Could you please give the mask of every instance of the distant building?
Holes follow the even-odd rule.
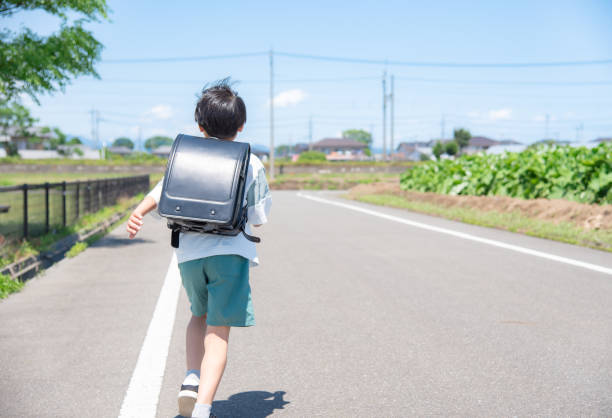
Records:
[[[487,137],[481,136],[475,136],[470,139],[467,147],[464,148],[462,152],[467,154],[471,154],[484,151],[487,151],[490,147],[500,145],[502,141],[498,141]]]
[[[171,149],[171,145],[163,145],[156,148],[152,151],[152,154],[161,158],[167,159],[169,156]]]
[[[392,160],[420,161],[426,157],[431,159],[432,152],[432,148],[427,146],[428,142],[403,142],[398,145],[395,153],[391,155]]]
[[[128,147],[124,146],[112,146],[107,148],[107,151],[113,154],[124,156],[132,154],[133,150]]]
[[[19,156],[23,159],[51,159],[64,158],[64,155],[61,155],[58,151],[54,150],[29,149],[28,149],[22,149],[18,151]]]
[[[44,142],[53,138],[53,133],[47,129],[42,127],[32,127],[27,129],[27,135],[23,135],[23,132],[19,129],[15,127],[8,127],[2,131],[0,138],[0,142],[11,142],[16,145],[17,150],[33,149],[44,150],[45,147]],[[35,142],[31,140],[33,137],[40,138],[41,141]]]
[[[600,137],[602,138],[597,138],[591,141],[592,142],[599,143],[608,142],[612,141],[612,137]]]
[[[362,160],[368,159],[367,155],[365,154],[366,144],[349,138],[325,138],[312,144],[312,150],[322,152],[326,154],[326,158],[330,161],[339,161]]]

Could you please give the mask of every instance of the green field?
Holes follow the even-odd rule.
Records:
[[[90,180],[106,178],[126,177],[133,174],[127,173],[108,173],[104,172],[90,173],[62,173],[58,172],[40,173],[18,173],[0,173],[0,186],[9,186],[27,183],[30,184],[36,184],[48,182],[52,183],[55,182],[85,180]]]
[[[494,155],[484,154],[464,155],[454,160],[431,161],[407,170],[401,177],[401,189],[455,195],[495,195],[531,199],[537,198],[564,199],[586,203],[612,203],[612,142],[604,142],[595,147],[545,146],[529,148],[520,153],[508,153]]]

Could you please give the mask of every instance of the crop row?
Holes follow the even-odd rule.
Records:
[[[508,153],[493,155],[483,154],[465,155],[453,160],[448,159],[427,162],[406,171],[401,177],[401,189],[457,195],[499,195],[529,199],[536,198],[559,198],[588,203],[612,203],[612,142],[604,142],[595,147],[547,146],[531,148],[519,153]]]

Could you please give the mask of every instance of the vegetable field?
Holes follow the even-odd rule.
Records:
[[[499,195],[529,199],[536,198],[560,198],[587,203],[612,203],[612,143],[604,142],[593,148],[563,146],[530,148],[520,153],[507,153],[496,155],[477,154],[463,156],[455,160],[432,161],[407,170],[401,177],[401,189],[457,195]]]

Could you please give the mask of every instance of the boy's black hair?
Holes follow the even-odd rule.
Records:
[[[236,135],[237,131],[246,121],[246,106],[236,91],[231,88],[231,83],[229,77],[207,86],[203,89],[195,110],[195,122],[204,129],[209,136],[223,139],[232,137]]]

